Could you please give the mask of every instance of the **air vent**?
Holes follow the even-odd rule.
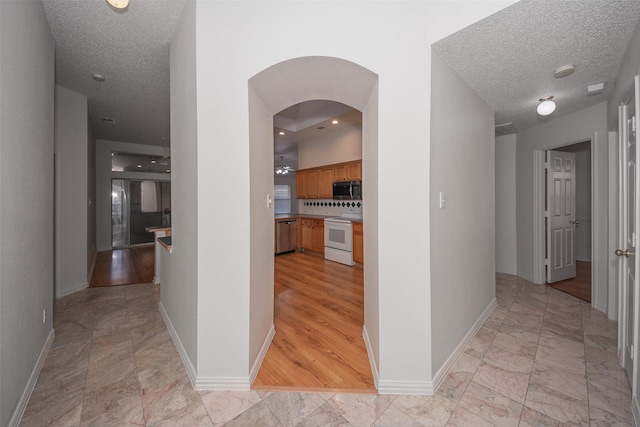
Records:
[[[323,130],[327,127],[324,126],[320,126],[315,129],[317,130]]]
[[[517,129],[515,127],[512,123],[505,123],[501,124],[495,125],[495,136],[502,136],[517,133]]]
[[[102,120],[104,123],[113,125],[115,124],[115,120],[113,118],[107,117],[102,117]]]

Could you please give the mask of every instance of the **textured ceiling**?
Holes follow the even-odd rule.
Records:
[[[124,12],[115,11],[103,0],[43,0],[45,10],[56,44],[56,83],[88,96],[89,118],[95,138],[162,146],[164,137],[170,144],[169,63],[169,52],[170,42],[184,4],[184,0],[141,1],[132,0]],[[104,83],[95,82],[91,76],[95,73],[102,74],[106,79]],[[115,119],[115,125],[103,123],[102,116]]]
[[[512,122],[516,129],[522,130],[558,116],[577,111],[607,99],[614,85],[617,74],[640,14],[640,0],[523,0],[434,44],[433,48],[496,112],[496,124]],[[540,97],[554,94],[558,109],[550,116],[543,118],[535,114]],[[575,74],[562,78],[554,78],[554,70],[565,64],[575,64]],[[605,82],[602,94],[587,96],[587,85]]]

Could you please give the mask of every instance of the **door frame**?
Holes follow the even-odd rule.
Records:
[[[590,139],[576,141],[569,143],[546,147],[545,149],[534,149],[533,162],[534,180],[533,199],[533,244],[534,248],[533,255],[533,282],[537,284],[545,284],[546,280],[545,269],[546,236],[545,223],[545,213],[546,195],[545,174],[546,152],[582,142],[589,142],[591,149],[591,233],[592,239],[591,252],[592,264],[591,268],[592,278],[591,285],[592,307],[598,306],[598,294],[595,290],[601,285],[598,280],[598,275],[602,261],[594,249],[599,244],[595,226],[599,221],[599,216],[594,206],[596,186],[595,179],[602,172],[598,170],[594,161],[594,147],[597,136],[594,132]]]

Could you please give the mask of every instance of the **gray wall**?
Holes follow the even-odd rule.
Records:
[[[90,277],[97,253],[96,230],[96,143],[91,124],[87,122],[88,133],[87,146],[87,198],[88,202],[87,225],[87,270],[88,274],[87,281],[90,282]]]
[[[87,269],[88,219],[88,137],[88,110],[86,96],[60,86],[56,86],[55,105],[55,136],[56,182],[55,199],[56,221],[55,273],[56,278],[55,293],[58,298],[88,287]],[[79,226],[87,223],[87,227]]]
[[[626,52],[615,82],[615,86],[608,103],[607,116],[608,130],[617,131],[618,127],[618,114],[617,110],[627,93],[633,89],[633,80],[634,76],[640,74],[640,22],[636,27],[629,45]]]
[[[54,92],[54,44],[41,2],[29,1],[1,1],[0,6],[0,191],[2,195],[0,202],[0,425],[7,426],[16,413],[19,403],[25,404],[28,396],[24,395],[34,370],[52,330],[53,272],[53,176]],[[47,320],[43,323],[43,309],[47,310]]]
[[[431,111],[431,207],[431,290],[432,346],[433,355],[432,372],[437,372],[495,298],[495,221],[495,188],[494,111],[436,54],[432,52],[432,105],[438,106]],[[439,209],[439,192],[445,192],[446,208]]]
[[[178,335],[193,369],[197,367],[197,338],[198,334],[197,319],[198,312],[197,277],[197,247],[198,240],[197,213],[197,150],[196,145],[197,137],[195,32],[195,2],[187,2],[171,43],[170,64],[170,77],[172,164],[172,235],[173,253],[163,258],[168,264],[162,275],[161,303]]]
[[[546,123],[524,130],[518,134],[517,153],[517,216],[518,275],[528,280],[533,280],[534,265],[533,260],[534,237],[533,232],[533,167],[534,150],[548,150],[596,138],[591,147],[593,159],[592,179],[593,183],[592,220],[594,231],[592,238],[594,269],[593,281],[596,286],[592,299],[594,307],[602,311],[607,311],[608,207],[608,164],[607,103],[603,102],[574,113],[558,117]]]
[[[496,249],[496,271],[513,275],[517,274],[516,202],[516,148],[517,138],[516,133],[495,138],[495,195],[496,201],[495,205]]]

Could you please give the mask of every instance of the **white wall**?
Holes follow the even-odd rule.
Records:
[[[361,125],[346,127],[324,135],[302,141],[298,145],[298,165],[299,169],[303,169],[362,159],[362,134]]]
[[[188,369],[193,381],[198,363],[197,342],[199,333],[207,333],[208,325],[198,325],[197,319],[201,310],[207,311],[207,307],[198,304],[199,298],[197,292],[197,245],[199,239],[197,225],[197,154],[196,101],[195,2],[187,2],[172,41],[170,56],[170,97],[171,103],[172,179],[172,253],[162,259],[169,261],[166,269],[162,271],[161,303],[169,318],[186,353]],[[210,244],[219,245],[220,241],[214,235],[201,237]],[[215,194],[208,197],[221,201]]]
[[[431,113],[431,205],[431,267],[432,371],[435,375],[481,316],[495,301],[495,196],[494,112],[437,54],[432,53],[431,102],[436,106]],[[445,193],[445,207],[439,208],[439,192]],[[462,117],[465,125],[460,126]]]
[[[593,158],[592,169],[593,198],[592,203],[592,222],[594,231],[592,235],[593,259],[593,282],[596,287],[592,296],[592,306],[604,312],[607,308],[608,229],[608,158],[607,103],[604,102],[577,112],[552,119],[547,123],[524,130],[518,134],[517,153],[517,226],[518,258],[518,275],[528,280],[533,280],[533,247],[534,243],[533,226],[533,164],[534,150],[547,150],[587,140],[593,138],[591,149]]]
[[[98,251],[111,250],[111,179],[120,179],[150,180],[163,181],[171,181],[171,175],[162,173],[125,172],[111,171],[112,165],[111,152],[117,152],[161,156],[165,155],[163,147],[105,140],[96,139],[95,159],[96,181],[96,238]]]
[[[87,281],[90,282],[91,278],[92,270],[94,266],[97,254],[96,229],[96,142],[91,125],[88,121],[87,126],[88,130],[87,151],[87,198],[88,202],[87,225],[87,241],[86,245],[87,251],[87,270],[88,274]]]
[[[60,86],[56,86],[55,105],[55,157],[56,161],[55,218],[56,281],[55,292],[58,298],[88,287],[87,268],[87,258],[88,227],[79,227],[79,224],[88,224],[88,123],[87,97],[83,95]]]
[[[374,209],[365,209],[365,295],[369,296],[365,309],[366,328],[374,333],[371,344],[379,374],[379,387],[386,392],[400,391],[429,392],[431,375],[430,265],[429,193],[416,193],[413,186],[404,186],[407,181],[429,186],[430,118],[430,44],[513,2],[372,2],[342,3],[338,15],[330,2],[281,3],[268,1],[251,4],[251,14],[243,3],[197,1],[196,30],[197,120],[197,181],[183,170],[184,186],[197,189],[198,250],[188,254],[198,259],[198,328],[208,330],[198,334],[197,350],[198,354],[197,375],[211,387],[246,387],[257,344],[262,342],[269,327],[269,309],[259,297],[267,295],[272,284],[270,261],[264,259],[273,247],[272,219],[265,203],[268,192],[272,192],[273,178],[266,178],[258,185],[256,173],[273,170],[273,154],[259,159],[252,151],[256,148],[252,139],[273,140],[266,117],[292,104],[326,94],[339,101],[348,97],[333,88],[341,79],[317,81],[306,89],[307,99],[298,88],[289,94],[266,92],[249,94],[257,104],[248,106],[247,82],[261,71],[288,59],[316,55],[340,58],[354,62],[380,76],[380,85],[369,83],[368,93],[378,97],[348,104],[366,112],[376,107],[377,117],[363,118],[363,174],[370,183],[371,199],[376,199]],[[397,223],[397,200],[411,200],[413,221]],[[317,69],[295,78],[302,80],[340,70]],[[210,159],[228,159],[229,168],[210,168]],[[181,282],[194,280],[190,272],[184,271],[175,278]],[[362,91],[362,82],[355,81],[349,92]],[[331,22],[331,31],[308,31],[312,28],[324,28]],[[263,235],[266,242],[255,242],[251,237]],[[234,206],[233,215],[219,205]],[[294,87],[300,82],[295,80],[281,83]],[[262,304],[255,316],[253,303]],[[232,181],[227,178],[231,171],[238,177]],[[367,136],[377,137],[368,147]],[[276,22],[288,22],[287,26],[272,25]],[[228,43],[230,33],[234,35],[234,43]],[[282,92],[283,85],[272,89]],[[212,244],[211,239],[225,244]]]
[[[0,6],[0,195],[0,318],[0,426],[17,425],[37,376],[39,365],[44,358],[52,337],[52,307],[54,284],[53,261],[53,204],[54,94],[54,44],[41,1],[1,1]],[[43,323],[43,309],[47,309],[47,320]]]
[[[516,148],[517,138],[516,134],[495,137],[495,219],[496,271],[513,275],[517,274],[517,244],[516,221]]]
[[[624,98],[629,94],[633,87],[633,80],[636,75],[640,74],[640,23],[638,23],[635,29],[625,54],[617,76],[615,80],[615,85],[612,93],[609,99],[607,114],[608,131],[618,131],[618,106],[625,100]]]

